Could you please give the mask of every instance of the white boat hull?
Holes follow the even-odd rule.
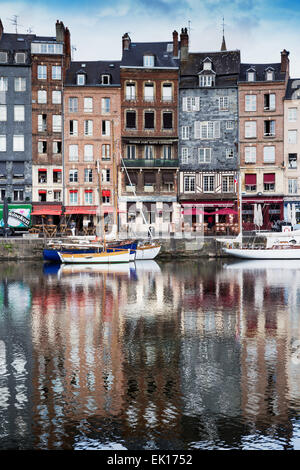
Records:
[[[159,253],[160,252],[161,246],[153,245],[143,245],[137,247],[136,252],[135,260],[150,260],[155,258]]]
[[[285,259],[283,260],[292,259],[300,259],[300,249],[291,248],[291,249],[285,248],[287,249],[236,249],[224,248],[224,252],[229,255],[235,257],[247,259]]]
[[[130,250],[123,250],[121,251],[108,252],[92,253],[82,253],[84,254],[78,253],[71,254],[63,253],[58,253],[60,257],[62,263],[70,263],[75,264],[90,263],[88,264],[99,263],[107,264],[114,263],[128,263],[130,260]]]

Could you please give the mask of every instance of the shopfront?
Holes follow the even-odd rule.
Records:
[[[275,221],[283,220],[284,215],[283,208],[283,197],[261,197],[243,197],[242,204],[242,216],[243,230],[247,231],[252,230],[272,230],[272,227]]]

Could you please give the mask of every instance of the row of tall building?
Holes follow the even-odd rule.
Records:
[[[300,219],[300,201],[298,185],[300,174],[298,165],[300,80],[289,78],[289,51],[282,50],[279,63],[254,64],[241,62],[239,50],[227,50],[224,35],[220,51],[190,52],[188,30],[182,27],[180,35],[175,31],[167,42],[133,42],[127,32],[122,36],[122,55],[120,61],[72,61],[70,32],[60,20],[56,22],[56,33],[53,37],[6,33],[0,19],[0,198],[8,197],[11,202],[32,204],[32,215],[45,215],[50,223],[58,224],[62,215],[75,216],[79,227],[95,219],[100,201],[107,221],[126,227],[138,213],[146,214],[147,222],[154,227],[164,223],[167,231],[183,221],[185,213],[191,216],[193,224],[204,222],[210,217],[213,223],[237,221],[238,179],[240,174],[242,198],[242,220],[245,228],[253,229],[254,204],[261,204],[263,211],[263,228],[269,229],[274,221],[286,218],[288,204],[295,204],[296,217]]]

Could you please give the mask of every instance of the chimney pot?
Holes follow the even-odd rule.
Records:
[[[123,50],[128,50],[130,47],[131,41],[130,37],[128,33],[125,33],[122,37],[122,50],[125,51]]]
[[[175,29],[173,32],[173,55],[174,57],[178,57],[178,33]]]

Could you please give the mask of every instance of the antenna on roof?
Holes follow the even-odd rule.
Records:
[[[18,25],[18,21],[19,15],[13,15],[12,18],[8,18],[8,20],[13,24],[11,25],[15,26],[15,31],[17,35],[18,32],[18,26],[23,26],[19,24]]]
[[[77,51],[77,49],[75,45],[72,45],[71,48],[71,60],[74,60],[74,51]]]
[[[195,29],[191,27],[191,20],[188,20],[188,30],[189,40],[189,44],[191,41],[191,37],[190,39],[191,34],[191,30]]]
[[[222,33],[223,35],[222,40],[221,51],[225,51],[227,50],[226,46],[225,37],[225,28],[224,17],[223,15],[222,26]]]
[[[33,29],[30,25],[26,31],[28,34],[32,34],[33,33]]]

